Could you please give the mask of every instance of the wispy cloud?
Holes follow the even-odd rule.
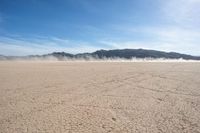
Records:
[[[168,1],[163,1],[163,3],[161,5],[163,13],[163,17],[164,17],[168,20],[172,22],[176,22],[178,24],[182,26],[191,26],[200,22],[200,13],[199,15],[200,9],[200,0],[166,0]]]
[[[124,41],[103,40],[99,43],[110,45],[110,47],[115,48],[142,48],[160,50],[167,51],[171,51],[185,53],[195,55],[200,55],[200,49],[199,44],[200,32],[199,32],[195,30],[181,28],[175,27],[146,27],[134,28],[132,31],[130,27],[125,31],[128,32],[134,36],[136,33],[138,37],[138,35],[149,36],[149,39],[145,40],[137,39],[132,39]],[[126,28],[122,29],[125,30]]]
[[[102,47],[93,46],[89,43],[81,41],[68,40],[56,37],[44,38],[45,37],[26,39],[22,37],[12,38],[14,37],[0,37],[0,54],[7,55],[19,55],[19,56],[23,55],[38,54],[42,54],[49,53],[57,51],[62,51],[71,53],[86,52],[91,52],[101,48]]]
[[[134,47],[139,45],[143,48],[149,47],[151,48],[160,49],[168,51],[175,51],[193,54],[200,55],[199,49],[200,37],[200,27],[199,29],[200,23],[200,0],[168,0],[164,1],[158,1],[160,9],[156,12],[160,12],[159,21],[161,18],[164,22],[159,22],[155,24],[149,24],[147,23],[139,25],[129,24],[120,24],[112,25],[114,29],[120,33],[126,33],[124,34],[130,37],[124,41],[117,41],[121,43],[121,47],[126,47],[125,43],[129,42],[129,47]],[[123,38],[122,36],[118,38]],[[115,42],[114,40],[110,42]]]
[[[160,18],[165,21],[158,25],[153,25],[149,24],[137,26],[131,25],[115,25],[112,27],[116,30],[121,31],[121,33],[125,33],[130,36],[129,38],[124,41],[103,40],[102,43],[106,43],[115,48],[144,48],[160,50],[169,51],[173,51],[185,53],[195,55],[200,55],[200,49],[199,45],[200,41],[200,30],[198,26],[200,26],[200,0],[169,0],[165,1],[160,1],[160,11],[161,15]]]
[[[73,33],[65,33],[76,39],[74,40],[67,38],[62,38],[56,37],[49,32],[49,36],[54,36],[52,37],[45,37],[37,36],[29,38],[13,35],[15,36],[10,36],[10,31],[7,36],[0,36],[0,54],[13,55],[42,54],[57,51],[63,51],[72,53],[85,52],[90,52],[99,49],[126,48],[143,48],[160,50],[167,51],[172,51],[190,54],[195,55],[200,55],[200,48],[199,46],[200,42],[199,37],[200,39],[200,0],[168,0],[164,1],[156,0],[151,2],[156,2],[154,5],[159,8],[154,9],[150,8],[147,11],[152,10],[152,13],[148,14],[151,16],[146,15],[146,13],[141,4],[136,10],[135,8],[128,10],[131,12],[126,12],[126,15],[124,11],[120,16],[117,9],[115,13],[111,11],[108,5],[100,4],[86,0],[87,1],[79,1],[78,4],[91,15],[98,19],[96,15],[102,18],[100,19],[101,23],[98,21],[93,22],[90,20],[89,24],[84,23],[77,23],[79,24],[73,22],[72,26],[77,25],[69,31]],[[103,11],[106,10],[108,14],[115,16],[117,18],[115,22],[108,17],[104,17],[110,20],[101,21],[104,16],[105,15],[98,15],[102,13],[107,13]],[[127,17],[126,21],[122,21],[119,17]],[[0,24],[3,19],[0,13]],[[65,35],[64,32],[61,36]],[[145,8],[149,8],[146,5]],[[146,22],[147,19],[150,22]],[[137,4],[137,1],[134,2]],[[106,8],[103,6],[107,6]],[[83,40],[85,41],[78,41]]]

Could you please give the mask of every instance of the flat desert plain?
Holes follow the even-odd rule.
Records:
[[[99,133],[104,132],[125,133],[142,132],[155,133],[159,132],[170,133],[200,133],[200,63],[190,62],[153,62],[88,62],[44,61],[0,61],[0,133],[22,133],[26,132],[43,133],[60,132],[67,133]]]

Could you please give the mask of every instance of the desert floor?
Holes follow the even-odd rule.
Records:
[[[116,132],[120,133],[127,132],[172,132],[177,133],[179,132],[200,133],[200,63],[162,63],[154,62],[154,63],[140,62],[67,62],[45,61],[41,62],[37,61],[33,62],[29,61],[25,62],[15,61],[11,62],[1,61],[0,64],[0,132],[3,133],[43,132],[83,132],[87,133],[106,132]]]

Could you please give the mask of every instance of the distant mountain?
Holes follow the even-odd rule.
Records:
[[[0,60],[5,60],[5,57],[2,55],[0,55]]]
[[[85,60],[92,59],[110,59],[121,58],[125,59],[140,58],[142,59],[145,58],[160,59],[158,58],[171,59],[176,59],[195,60],[200,60],[200,56],[195,56],[173,52],[166,52],[153,50],[137,49],[116,49],[114,50],[100,50],[90,53],[85,53],[73,54],[62,52],[54,52],[49,54],[41,55],[19,56],[6,56],[0,55],[0,60],[7,60],[22,59],[26,60],[31,59],[54,59],[58,60],[75,59],[87,59]]]
[[[93,53],[91,54],[94,56],[96,56],[100,58],[105,58],[103,57],[110,58],[116,58],[114,57],[121,58],[130,59],[134,57],[137,58],[153,58],[157,59],[158,58],[175,59],[180,59],[180,58],[188,60],[190,59],[193,60],[200,60],[200,55],[199,57],[195,56],[188,55],[186,54],[182,54],[174,52],[166,52],[153,50],[137,49],[118,49],[114,50],[100,50]]]

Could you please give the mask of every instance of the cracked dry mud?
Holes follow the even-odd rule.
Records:
[[[200,63],[152,63],[142,62],[138,63],[134,62],[53,62],[2,62],[0,64],[0,133],[20,133],[29,132],[42,133],[46,132],[50,133],[57,132],[72,133],[79,132],[84,133],[113,132],[117,133],[136,132],[153,132],[196,133],[200,133]]]

